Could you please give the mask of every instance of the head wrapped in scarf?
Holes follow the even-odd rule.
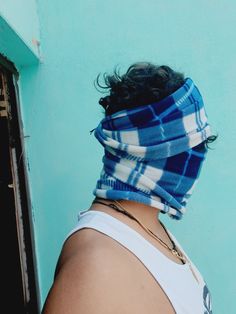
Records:
[[[158,208],[162,213],[166,213],[171,217],[179,220],[185,212],[187,202],[198,179],[202,164],[207,152],[206,147],[199,149],[199,145],[207,139],[211,134],[210,126],[207,121],[207,116],[201,94],[191,78],[186,78],[183,85],[170,95],[157,102],[134,108],[120,111],[108,116],[101,120],[94,133],[99,142],[104,146],[103,167],[95,188],[92,194],[107,199],[122,199],[136,201]]]

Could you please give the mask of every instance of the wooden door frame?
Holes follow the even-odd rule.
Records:
[[[24,144],[25,136],[23,133],[23,126],[19,96],[18,80],[20,75],[13,63],[6,59],[4,56],[0,55],[0,70],[4,75],[8,96],[6,107],[8,124],[9,136],[10,140],[9,142],[10,160],[12,172],[12,187],[14,190],[16,226],[22,278],[22,292],[24,300],[25,308],[24,314],[36,314],[40,313],[40,298],[37,269],[35,243],[33,225],[32,206],[30,198],[30,192],[28,176],[28,163],[25,152]]]

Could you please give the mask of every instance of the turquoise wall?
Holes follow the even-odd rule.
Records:
[[[162,216],[168,227],[173,231],[202,273],[211,289],[213,300],[214,314],[234,314],[236,309],[235,297],[236,293],[234,268],[236,263],[236,254],[234,248],[234,235],[236,212],[236,206],[232,198],[235,193],[235,185],[236,169],[235,165],[236,153],[234,145],[236,138],[235,120],[236,76],[235,60],[236,50],[235,34],[236,20],[236,3],[232,1],[155,1],[111,1],[71,0],[69,4],[61,0],[53,1],[39,0],[38,6],[41,40],[41,64],[21,68],[21,95],[25,132],[30,137],[26,139],[26,143],[32,198],[41,298],[42,304],[52,283],[54,267],[64,239],[76,222],[78,211],[89,207],[93,198],[92,191],[100,172],[103,150],[89,131],[95,127],[103,115],[97,101],[102,96],[94,89],[93,82],[99,72],[111,72],[115,65],[120,65],[121,71],[125,71],[130,64],[137,61],[151,61],[158,64],[167,64],[193,78],[200,89],[205,100],[207,113],[214,132],[220,134],[217,142],[211,145],[214,149],[209,151],[199,182],[189,202],[188,211],[182,221],[176,222]]]
[[[39,51],[40,33],[38,19],[37,4],[36,0],[0,0],[0,15],[14,31],[24,43],[35,55],[38,55]],[[3,35],[4,28],[1,28],[1,33],[2,37]]]

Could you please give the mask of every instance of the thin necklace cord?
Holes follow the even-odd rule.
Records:
[[[91,203],[98,203],[109,207],[128,216],[130,218],[134,220],[138,223],[153,237],[157,240],[158,240],[160,244],[169,250],[173,255],[178,257],[184,265],[186,263],[186,259],[184,255],[178,251],[176,246],[162,222],[160,220],[160,223],[171,242],[173,247],[171,248],[161,239],[156,235],[149,229],[142,224],[138,219],[127,211],[118,201],[114,200],[114,202],[118,205],[116,205],[113,203],[105,203],[96,199]]]

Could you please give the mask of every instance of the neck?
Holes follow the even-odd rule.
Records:
[[[102,202],[107,204],[112,203],[122,208],[122,207],[141,222],[144,225],[148,228],[154,231],[159,229],[162,228],[160,223],[159,218],[160,209],[147,205],[142,203],[129,200],[118,200],[119,205],[114,200],[102,199],[102,200],[96,197],[95,200],[101,200]],[[123,213],[118,213],[115,209],[102,207],[102,205],[94,203],[90,208],[90,209],[101,210],[107,211],[117,217],[121,217],[125,216]],[[130,220],[130,218],[126,216],[128,220]],[[120,203],[121,206],[119,206]]]

